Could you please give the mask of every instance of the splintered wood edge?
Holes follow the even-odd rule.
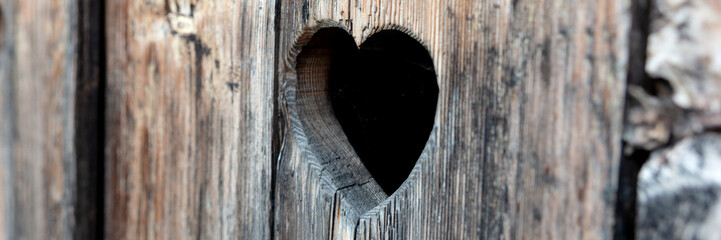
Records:
[[[375,34],[384,31],[389,30],[393,30],[401,32],[407,35],[419,43],[429,54],[432,58],[432,55],[430,51],[428,51],[429,47],[424,40],[408,28],[400,25],[394,24],[388,24],[376,27],[370,29],[370,31],[365,31],[362,33],[368,33],[361,36],[360,41],[355,43],[359,46],[369,38]],[[436,66],[434,66],[434,70],[435,68]],[[354,37],[355,40],[355,36]],[[434,64],[435,65],[435,61]]]
[[[344,30],[350,34],[348,28],[344,25],[340,23],[330,19],[323,19],[315,22],[311,21],[309,22],[310,24],[304,26],[302,30],[296,33],[296,37],[288,54],[285,60],[285,64],[286,74],[291,74],[287,76],[295,77],[297,73],[296,73],[295,69],[296,65],[296,60],[298,56],[301,52],[304,46],[311,40],[315,33],[324,28],[340,28]]]

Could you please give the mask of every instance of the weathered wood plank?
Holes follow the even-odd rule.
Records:
[[[209,239],[241,238],[266,239],[270,237],[272,133],[274,102],[275,1],[173,1],[155,0],[149,1],[109,0],[107,6],[108,73],[107,168],[107,237],[111,239],[142,238],[186,239],[204,238]]]
[[[76,31],[78,0],[28,1],[4,0],[0,2],[2,41],[0,45],[1,107],[0,154],[0,191],[2,195],[0,202],[0,239],[69,239],[73,237],[75,224],[74,213],[76,200],[75,121],[75,103],[77,55],[77,35]]]
[[[0,219],[0,237],[4,239],[9,239],[12,235],[14,214],[13,175],[13,125],[14,116],[13,105],[13,70],[13,39],[14,1],[0,0],[0,158],[2,167],[0,170],[0,208],[0,213],[3,213]]]
[[[344,195],[347,206],[333,204],[346,185],[378,200],[374,182],[357,167],[333,168],[335,158],[353,166],[357,161],[331,120],[318,122],[321,126],[303,122],[309,117],[325,117],[322,102],[315,115],[308,115],[303,108],[304,101],[319,101],[323,96],[300,97],[303,78],[323,80],[323,76],[307,77],[295,69],[300,62],[296,57],[307,37],[320,27],[338,26],[346,29],[358,45],[374,33],[384,29],[397,29],[409,33],[426,46],[434,60],[440,91],[435,127],[423,153],[409,179],[398,191],[359,219],[356,238],[427,238],[490,239],[499,238],[522,239],[598,239],[611,237],[620,145],[621,124],[626,70],[628,28],[630,21],[627,1],[353,1],[300,1],[282,0],[278,57],[287,57],[286,64],[279,66],[279,80],[285,88],[286,132],[278,173],[275,232],[277,238],[316,236],[338,238],[345,234],[334,225],[339,219],[352,222],[357,213],[340,217],[332,213],[362,209],[376,200],[353,199],[354,194]],[[322,133],[331,137],[333,145],[312,137]],[[325,156],[331,146],[339,156]],[[356,186],[367,186],[371,189],[360,189]]]
[[[0,158],[2,167],[0,170],[0,208],[0,213],[4,213],[0,219],[0,237],[4,239],[8,239],[12,236],[14,214],[13,179],[12,175],[13,171],[13,119],[13,83],[12,78],[13,60],[13,50],[14,50],[12,38],[14,17],[14,1],[0,0]]]
[[[280,56],[291,56],[286,65],[280,67],[279,77],[286,80],[282,82],[282,99],[286,130],[278,164],[275,202],[275,239],[349,239],[353,238],[359,217],[386,198],[386,194],[372,178],[349,143],[341,127],[333,115],[327,88],[329,77],[328,71],[335,55],[344,51],[343,45],[350,44],[350,49],[355,48],[355,43],[345,31],[340,29],[343,25],[329,21],[315,22],[303,29],[296,44],[295,35],[287,33],[298,29],[291,24],[301,24],[287,17],[308,14],[301,11],[286,11],[282,17],[280,42],[294,45],[282,45],[279,49]],[[319,38],[311,38],[317,30],[326,27],[334,27],[336,31],[326,32]],[[283,9],[316,9],[305,6],[300,8],[284,5]],[[308,16],[325,13],[319,12]]]
[[[441,90],[439,109],[438,133],[435,151],[428,151],[427,160],[421,159],[416,181],[409,185],[406,195],[418,197],[391,198],[388,204],[372,211],[362,222],[358,232],[361,237],[378,238],[385,236],[397,237],[452,236],[460,238],[488,238],[593,239],[610,237],[616,175],[619,152],[619,137],[625,69],[625,49],[627,17],[623,1],[576,2],[535,1],[489,2],[447,2],[433,6],[389,4],[375,7],[392,18],[386,22],[368,21],[368,29],[398,20],[409,26],[420,25],[416,31],[427,44],[436,62]],[[433,15],[404,13],[402,9],[437,9]],[[421,19],[415,20],[414,15],[438,20],[440,26],[423,26]],[[364,16],[373,10],[372,2],[357,10]],[[375,232],[368,228],[378,223],[382,224]],[[356,31],[367,28],[361,23]]]

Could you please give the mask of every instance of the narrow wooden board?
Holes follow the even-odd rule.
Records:
[[[75,101],[77,66],[77,21],[78,1],[72,0],[31,1],[1,0],[0,5],[0,175],[0,239],[71,239],[74,233],[76,196]]]
[[[107,5],[108,83],[107,139],[106,237],[110,239],[239,239],[270,239],[271,210],[272,132],[274,111],[275,7],[275,1],[234,1],[152,0],[148,1],[108,0]]]
[[[278,55],[286,63],[279,66],[279,84],[286,95],[285,136],[279,164],[275,198],[275,237],[280,239],[306,237],[343,238],[357,221],[356,238],[361,239],[498,239],[611,239],[620,147],[626,68],[628,31],[630,19],[628,2],[616,0],[586,1],[453,1],[449,0],[401,1],[339,1],[283,0],[280,4],[281,14]],[[360,217],[355,210],[367,208],[379,196],[364,200],[353,197],[374,195],[374,184],[360,169],[344,170],[330,169],[323,142],[314,141],[312,137],[321,127],[301,124],[305,113],[297,108],[300,77],[295,71],[296,57],[305,37],[317,29],[329,26],[345,27],[359,45],[374,33],[384,29],[394,29],[407,32],[426,46],[434,60],[440,90],[435,127],[423,153],[407,182],[394,194]],[[343,153],[349,164],[354,165],[353,153]],[[343,194],[346,188],[355,189],[363,194]],[[347,227],[338,228],[335,223],[347,221]],[[322,128],[333,133],[335,126],[329,125]],[[333,147],[343,149],[344,142],[336,142]],[[338,196],[347,200],[338,204]]]

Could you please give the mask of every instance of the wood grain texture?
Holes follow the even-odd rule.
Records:
[[[13,73],[14,63],[13,54],[14,50],[13,43],[13,35],[14,5],[15,1],[0,0],[0,162],[1,166],[0,171],[0,213],[3,213],[0,219],[0,238],[4,239],[8,239],[13,236],[14,205],[13,167],[13,132],[14,128],[13,123],[14,118],[13,93]]]
[[[0,2],[2,39],[0,61],[1,91],[0,101],[2,128],[0,136],[0,180],[0,190],[2,197],[0,204],[0,239],[69,239],[73,237],[75,224],[74,215],[76,192],[75,139],[74,112],[77,57],[77,0],[29,1],[4,0]]]
[[[279,78],[284,94],[286,133],[279,163],[276,192],[275,237],[280,239],[305,237],[344,238],[353,222],[357,220],[356,239],[435,239],[442,238],[465,239],[611,239],[618,166],[625,85],[628,31],[630,20],[627,2],[614,0],[592,1],[367,1],[360,0],[338,1],[283,0],[281,6],[278,56],[288,58],[279,68]],[[434,129],[423,153],[408,180],[394,194],[355,220],[357,213],[381,197],[374,192],[375,184],[362,169],[333,168],[336,160],[353,166],[355,154],[346,152],[346,144],[334,121],[318,121],[321,125],[302,122],[326,117],[322,96],[303,98],[303,78],[316,79],[322,85],[324,76],[307,77],[300,71],[298,53],[307,37],[320,28],[331,26],[346,28],[358,45],[374,33],[386,29],[396,29],[409,33],[426,46],[434,60],[440,91]],[[352,221],[341,232],[335,224],[340,221]],[[360,195],[342,193],[346,188],[359,190]],[[310,100],[318,109],[302,109]],[[353,199],[355,196],[374,196],[369,199]],[[338,156],[326,155],[331,147]],[[346,202],[336,202],[340,195]],[[323,90],[323,86],[313,86],[317,90]],[[332,136],[326,139],[312,136]]]
[[[352,239],[360,216],[382,201],[387,196],[365,168],[350,144],[333,114],[328,92],[329,69],[333,60],[349,43],[352,50],[356,43],[342,30],[329,33],[323,32],[319,38],[312,37],[316,31],[325,27],[342,28],[341,24],[325,21],[304,30],[297,43],[292,48],[283,48],[279,53],[292,55],[280,76],[287,77],[282,88],[283,110],[288,130],[285,135],[278,165],[275,202],[275,238],[283,239]]]
[[[105,145],[105,237],[112,239],[227,239],[407,238],[510,239],[610,239],[615,197],[627,55],[628,2],[618,0],[585,1],[501,0],[478,1],[428,0],[413,1],[329,0],[200,1],[192,0],[106,1],[107,77],[106,144],[91,141],[101,135],[78,132],[77,128],[98,129],[97,119],[80,109],[99,109],[89,101],[102,99],[97,91],[104,86],[91,76],[102,75],[103,69],[77,64],[98,63],[98,55],[87,51],[99,39],[77,34],[78,18],[86,20],[83,10],[98,8],[89,2],[0,0],[0,94],[0,165],[0,214],[0,239],[91,238],[99,233],[81,229],[94,221],[91,211],[103,204],[77,201],[97,188],[77,182],[80,178],[93,179],[95,150],[82,149],[78,143]],[[332,115],[325,95],[327,60],[324,51],[304,56],[301,51],[316,31],[329,26],[347,30],[356,46],[381,29],[397,29],[421,41],[433,58],[440,92],[434,128],[424,151],[407,182],[389,198],[365,170]],[[97,26],[80,24],[97,33]],[[276,107],[285,114],[276,120]],[[276,143],[283,136],[282,150]]]
[[[239,239],[270,239],[272,133],[274,104],[275,14],[275,1],[237,1],[153,0],[149,1],[109,0],[106,7],[107,13],[108,85],[107,134],[106,237],[110,239]]]

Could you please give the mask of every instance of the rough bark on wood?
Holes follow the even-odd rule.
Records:
[[[107,0],[108,93],[107,140],[106,238],[115,239],[159,238],[168,239],[235,239],[239,238],[262,239],[270,238],[272,155],[272,131],[274,115],[275,7],[274,1]]]
[[[705,134],[700,136],[690,137],[665,150],[656,151],[644,165],[639,175],[638,190],[638,202],[639,206],[637,222],[638,234],[636,239],[721,239],[721,232],[718,228],[721,224],[721,173],[721,134]]]
[[[664,0],[655,0],[656,18],[651,21],[652,32],[649,36],[648,55],[646,70],[651,76],[665,79],[669,81],[674,91],[673,102],[682,108],[713,113],[721,113],[721,47],[718,43],[721,38],[721,2],[713,0],[682,0],[678,1]],[[721,125],[721,118],[716,118],[717,124]]]
[[[721,202],[718,197],[721,184],[719,177],[721,157],[718,152],[721,142],[717,131],[721,124],[721,50],[717,44],[721,39],[721,5],[717,1],[697,0],[670,1],[666,0],[656,0],[651,2],[653,7],[650,22],[651,31],[648,37],[647,60],[645,67],[648,75],[658,79],[649,79],[652,95],[637,87],[631,85],[629,90],[634,89],[633,101],[640,103],[630,106],[624,138],[631,146],[651,151],[651,157],[641,168],[638,183],[638,211],[636,231],[638,239],[672,238],[677,239],[720,239],[718,227],[721,222]]]
[[[657,0],[652,2],[653,9],[651,14],[645,70],[650,78],[638,83],[633,83],[628,92],[634,103],[629,107],[624,139],[633,146],[647,150],[654,150],[669,142],[676,142],[684,137],[702,133],[710,129],[721,127],[721,93],[721,49],[715,43],[721,40],[721,6],[717,1],[694,0],[674,1]],[[667,87],[664,82],[670,83]]]
[[[311,236],[338,238],[347,235],[348,227],[339,232],[334,224],[339,221],[357,221],[356,237],[361,239],[394,238],[424,238],[493,239],[497,238],[584,239],[610,238],[620,149],[621,124],[629,18],[626,1],[365,1],[303,1],[285,0],[280,2],[279,58],[288,60],[278,68],[280,84],[285,86],[286,133],[278,169],[276,196],[275,233],[277,238]],[[313,125],[303,124],[304,117],[324,116],[322,97],[301,99],[303,73],[296,71],[298,45],[313,31],[330,25],[346,28],[358,45],[374,33],[384,29],[397,29],[409,33],[426,46],[434,60],[440,91],[436,124],[424,152],[406,183],[387,199],[355,220],[356,210],[363,209],[377,198],[375,184],[362,170],[334,168],[333,156],[325,156],[326,148],[340,149],[342,162],[353,165],[357,162],[353,153],[344,152],[347,147],[332,120]],[[344,185],[374,197],[369,200],[353,199],[353,194],[338,193]],[[317,101],[318,115],[304,113],[298,101]],[[337,137],[333,145],[313,137],[328,134]],[[336,202],[340,194],[347,202]]]

